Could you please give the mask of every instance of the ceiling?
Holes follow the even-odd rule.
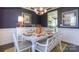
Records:
[[[48,10],[47,11],[47,12],[53,10],[57,8],[60,8],[58,7],[42,7]],[[34,8],[40,8],[38,7],[24,7],[22,8],[27,9],[31,11],[34,11]]]

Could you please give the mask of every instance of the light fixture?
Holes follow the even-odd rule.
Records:
[[[23,26],[23,20],[24,22],[23,16],[18,16],[18,26],[21,27]]]
[[[18,22],[23,22],[23,16],[18,16]]]
[[[39,15],[43,15],[44,14],[47,12],[47,9],[42,7],[36,7],[38,8],[34,8],[34,12]]]

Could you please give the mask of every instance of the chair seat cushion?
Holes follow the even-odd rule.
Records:
[[[45,50],[45,46],[43,46],[37,45],[36,48],[37,51],[44,52]]]
[[[21,50],[26,48],[30,48],[32,44],[31,42],[27,41],[20,41],[18,42],[19,44],[19,49]]]
[[[37,41],[38,43],[42,44],[46,44],[47,40],[46,37],[45,39]]]

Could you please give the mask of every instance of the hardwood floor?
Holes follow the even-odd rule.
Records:
[[[68,44],[69,43],[61,42],[62,47],[62,51],[60,50],[60,46],[58,45],[50,52],[62,52],[66,49],[64,48],[67,48]]]
[[[62,47],[63,49],[62,48],[63,52],[79,52],[79,46],[75,46],[75,45],[64,42],[61,42]],[[15,44],[11,43],[9,44],[5,44],[7,45],[0,46],[0,52],[15,52],[14,45]],[[51,52],[61,52],[60,47],[59,49],[59,45],[55,47]],[[30,49],[30,51],[31,51],[31,50]]]
[[[4,52],[5,50],[13,47],[15,45],[12,43],[8,44],[2,45],[0,47],[0,52]]]

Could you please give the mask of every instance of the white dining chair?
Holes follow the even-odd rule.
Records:
[[[28,49],[30,50],[31,46],[32,48],[32,43],[26,40],[23,39],[25,38],[20,37],[15,33],[13,33],[13,39],[16,52],[22,52]],[[21,39],[22,39],[22,40],[21,41]]]
[[[49,52],[59,44],[62,43],[60,41],[62,40],[58,39],[58,33],[57,33],[52,36],[52,37],[41,40],[37,42],[36,43],[36,48],[35,49],[40,52]]]

